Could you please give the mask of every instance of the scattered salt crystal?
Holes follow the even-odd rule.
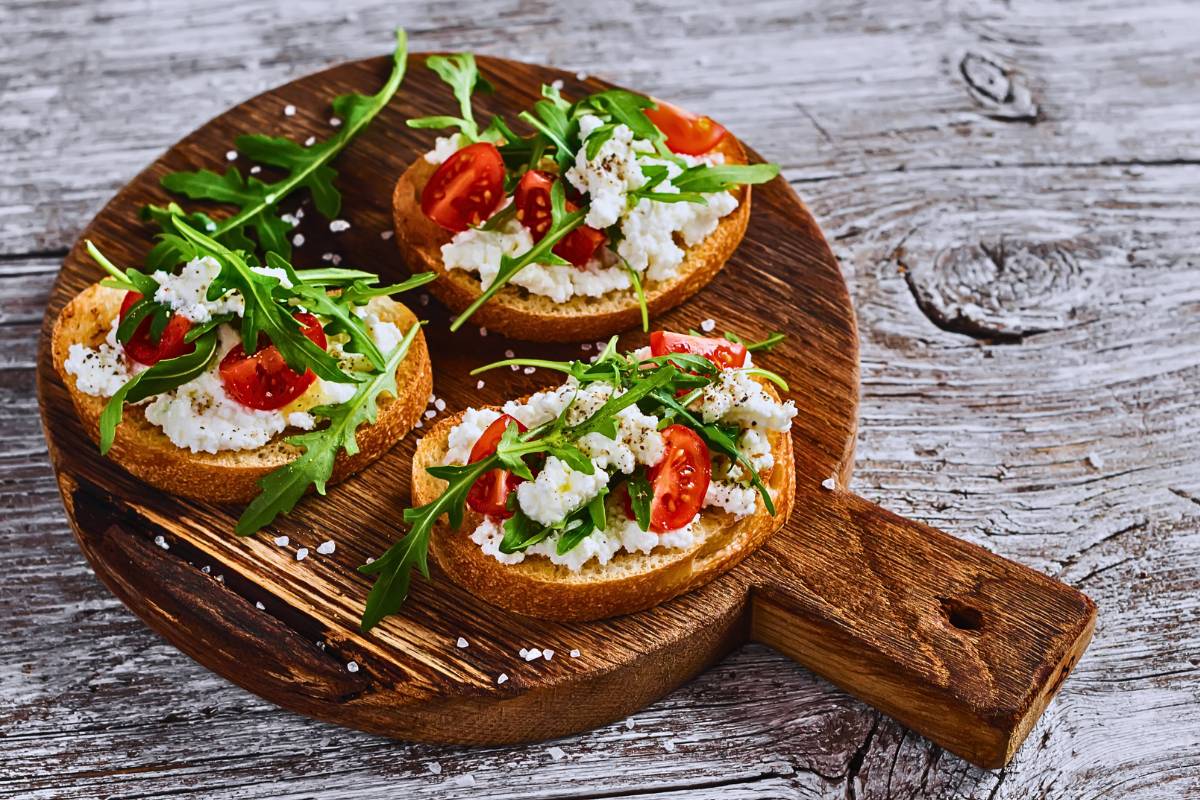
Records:
[[[456,642],[456,646],[460,649],[466,649],[469,645],[468,641],[463,637],[459,636]]]
[[[676,748],[676,743],[672,739],[668,739],[663,741],[663,745],[664,749],[668,752],[675,752]]]
[[[391,230],[385,230],[380,233],[380,239],[387,240],[392,238],[395,232]]]
[[[581,81],[586,81],[589,77],[588,73],[582,71],[576,72],[576,78]]]
[[[432,393],[428,396],[427,401],[427,405],[431,404],[435,401],[436,397],[436,395]]]
[[[1104,460],[1099,454],[1092,452],[1087,455],[1087,461],[1091,467],[1098,470],[1103,468],[1105,464]]]
[[[426,293],[419,294],[419,301],[422,306],[427,306],[430,300],[430,296]]]
[[[304,146],[311,147],[316,141],[316,136],[310,136],[304,141]]]
[[[169,544],[162,535],[155,536],[154,542],[157,546],[165,550],[169,550]]]
[[[336,233],[348,230],[351,226],[348,221],[340,219],[334,219],[329,224],[330,231]]]
[[[482,325],[479,329],[479,335],[482,337],[486,337],[488,334],[488,329]]]
[[[518,365],[514,364],[510,366],[510,370],[515,372],[519,370],[520,368]]]
[[[510,359],[515,357],[515,352],[511,349],[507,349],[505,352],[505,357]]]
[[[309,552],[308,548],[300,547],[296,552],[295,557],[297,561],[303,560],[308,556]]]
[[[716,321],[710,318],[704,320],[700,323],[700,327],[702,331],[706,332],[710,332],[714,330],[716,326]]]
[[[434,401],[435,408],[440,412],[446,410],[446,403],[443,399],[439,398]]]
[[[579,649],[572,649],[569,653],[571,658],[579,658],[581,654]]]
[[[226,152],[226,159],[229,161],[236,161],[238,157],[238,154],[236,150],[230,150]]]
[[[304,216],[304,212],[303,208],[296,208],[295,215],[298,219],[302,219]]]
[[[835,476],[831,476],[831,477],[824,479],[821,483],[822,488],[829,491],[834,491],[837,487],[837,481]]]
[[[260,601],[256,601],[255,605],[257,609],[261,610],[265,610],[265,605]]]
[[[368,556],[365,561],[366,564],[370,564],[374,562],[376,559],[372,556]]]
[[[323,651],[326,649],[326,642],[322,640],[317,640],[315,643],[317,647]]]
[[[551,649],[544,649],[543,652],[543,657],[546,661],[550,661],[553,658],[555,651]]]
[[[563,88],[564,84],[561,79],[555,79],[551,85],[554,89],[559,90]]]
[[[329,252],[325,252],[327,253],[323,253],[321,257],[322,261],[330,261],[334,258],[334,254]]]
[[[520,657],[523,659],[527,659],[527,655],[528,651],[527,648],[522,647],[519,652]]]
[[[330,117],[329,124],[333,127],[338,127],[342,124],[342,120],[337,117]]]
[[[462,786],[471,786],[475,785],[476,781],[473,775],[469,773],[463,775],[457,776],[452,780],[454,784]]]
[[[225,579],[223,574],[219,574],[215,577],[218,582],[223,584]]]
[[[289,537],[285,535],[281,535],[274,539],[274,543],[278,546],[287,546],[289,543]]]
[[[630,730],[634,729],[635,724],[635,720],[631,717],[625,720],[625,727]]]
[[[294,247],[300,247],[304,244],[305,238],[303,234],[298,233],[294,235],[292,242]]]
[[[328,555],[334,553],[336,549],[336,543],[332,540],[328,540],[317,546],[317,553],[324,555]]]
[[[524,657],[526,661],[532,661],[538,659],[542,657],[542,651],[538,648],[532,648],[525,653]]]
[[[299,218],[293,214],[285,213],[280,215],[281,220],[287,223],[292,227],[296,227],[299,223]]]
[[[262,168],[258,165],[254,165],[249,169],[250,174],[255,175],[259,174]]]
[[[200,571],[204,574],[210,574],[211,572],[211,566],[207,565],[203,566]]]
[[[437,762],[428,762],[426,766],[428,770],[431,774],[437,775],[441,774],[442,770],[442,766]]]
[[[501,673],[497,678],[497,684],[501,684],[505,683],[508,679],[508,675],[505,673]]]
[[[347,663],[346,667],[349,672],[354,673],[359,672],[359,666],[356,661],[351,660]]]
[[[415,424],[414,427],[419,429],[424,427],[424,424],[422,420],[418,420]]]
[[[433,409],[428,409],[424,415],[426,419],[431,419],[437,415],[437,411]]]
[[[217,225],[214,221],[210,220],[205,223],[205,230],[211,232],[217,230]]]
[[[331,260],[334,265],[340,265],[342,261],[342,256],[335,254]]]
[[[527,375],[533,374],[535,372],[535,368],[531,366],[528,366],[523,369],[523,373]]]
[[[592,350],[593,346],[591,343],[586,342],[581,345],[581,349],[586,352]]]
[[[601,341],[596,341],[595,344],[595,348],[598,352],[602,352],[607,346],[607,342]]]
[[[566,754],[564,750],[557,746],[554,746],[547,748],[547,754],[555,761],[559,761],[565,758]]]
[[[289,104],[285,106],[283,113],[287,116],[294,116],[296,112],[296,106]]]
[[[485,385],[485,381],[481,379],[477,381],[476,386],[477,390],[482,389],[483,389]]]

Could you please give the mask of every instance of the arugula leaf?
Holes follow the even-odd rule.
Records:
[[[627,488],[635,518],[640,529],[644,531],[649,530],[650,518],[650,507],[653,496],[653,491],[644,470],[636,470],[627,481]]]
[[[342,125],[330,139],[306,148],[288,139],[260,135],[242,135],[235,140],[235,148],[250,159],[288,171],[288,176],[271,184],[254,177],[243,177],[237,167],[230,167],[222,176],[208,169],[168,174],[160,181],[165,188],[196,200],[206,200],[238,206],[238,213],[210,227],[212,220],[204,215],[190,215],[182,220],[190,227],[203,229],[228,247],[253,252],[254,244],[246,232],[252,230],[262,251],[290,256],[289,225],[277,212],[278,204],[298,188],[308,188],[318,212],[331,219],[340,212],[341,195],[333,183],[336,173],[328,164],[378,113],[391,99],[403,79],[407,58],[407,41],[404,29],[397,29],[392,71],[384,85],[376,95],[345,94],[332,101],[333,113],[343,120]],[[142,217],[158,222],[168,236],[174,233],[173,227],[180,217],[169,208],[147,206]],[[179,240],[165,238],[151,255],[152,262],[162,267],[179,254],[175,247]]]
[[[180,219],[176,219],[175,226],[197,250],[216,259],[222,265],[219,274],[209,287],[209,298],[219,297],[231,290],[238,290],[244,301],[241,329],[242,344],[247,353],[257,352],[259,332],[265,333],[292,370],[301,373],[310,368],[323,379],[341,383],[355,383],[361,379],[343,371],[335,358],[304,335],[298,322],[285,307],[275,300],[272,290],[280,284],[276,278],[253,272],[241,255],[232,251],[217,241],[193,229]]]
[[[290,512],[311,485],[324,495],[339,449],[352,456],[359,451],[355,433],[362,424],[375,422],[378,412],[377,400],[384,391],[397,396],[395,373],[409,350],[420,327],[418,323],[411,326],[395,349],[388,355],[380,371],[358,385],[353,396],[345,403],[315,407],[311,414],[329,420],[328,426],[288,438],[288,443],[303,449],[302,455],[286,465],[270,473],[259,481],[262,491],[249,505],[238,520],[236,531],[241,536],[253,534],[273,521],[278,515]]]
[[[633,133],[636,138],[656,142],[665,138],[644,113],[645,109],[657,107],[655,102],[646,96],[625,90],[613,89],[594,94],[585,99],[581,105],[587,105],[600,112],[606,113],[619,123],[625,124]]]
[[[441,79],[451,87],[460,109],[460,117],[444,115],[410,119],[406,123],[408,127],[421,129],[458,127],[465,138],[472,142],[480,141],[481,137],[472,110],[471,96],[477,88],[483,91],[493,92],[491,84],[479,74],[473,53],[460,53],[447,56],[438,55],[428,56],[426,66],[438,74]]]
[[[649,328],[649,324],[648,307],[646,295],[640,276],[628,263],[623,257],[621,260],[624,268],[627,271],[639,305],[643,332],[648,332]]]
[[[100,439],[100,451],[102,455],[107,454],[115,438],[116,428],[122,423],[124,403],[135,403],[154,395],[169,391],[192,380],[204,372],[215,352],[217,338],[215,332],[211,332],[197,340],[194,351],[174,358],[162,360],[131,378],[112,396],[101,413],[99,421]]]
[[[672,183],[680,192],[709,193],[724,191],[737,185],[762,184],[774,179],[779,173],[779,164],[767,163],[751,164],[712,165],[700,164],[685,170],[673,179]]]
[[[529,517],[518,507],[514,510],[512,515],[503,524],[503,536],[498,549],[503,553],[509,554],[521,551],[547,538],[555,529],[551,526],[544,526]]]

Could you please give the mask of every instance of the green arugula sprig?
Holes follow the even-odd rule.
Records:
[[[315,486],[318,493],[324,494],[339,450],[352,457],[359,450],[356,433],[361,424],[374,424],[377,417],[379,396],[385,392],[397,396],[396,371],[407,354],[420,328],[421,323],[414,323],[377,371],[359,384],[353,396],[344,403],[314,407],[310,413],[314,416],[328,421],[328,426],[291,437],[286,442],[303,450],[303,454],[286,465],[270,473],[259,481],[261,492],[244,511],[237,523],[236,532],[240,535],[251,535],[272,522],[280,514],[289,513],[310,486]]]
[[[206,200],[237,206],[238,212],[218,222],[201,213],[184,216],[184,224],[204,230],[227,247],[251,253],[256,251],[255,239],[260,250],[290,257],[291,245],[288,236],[291,225],[278,214],[278,204],[299,188],[307,188],[319,213],[332,220],[340,213],[342,198],[334,183],[336,172],[329,164],[393,97],[404,77],[407,60],[407,41],[404,29],[397,29],[391,71],[382,89],[371,97],[353,93],[339,96],[332,101],[333,114],[343,121],[333,137],[306,147],[285,138],[257,134],[239,136],[235,141],[236,150],[250,160],[286,171],[287,176],[269,183],[252,176],[245,176],[233,165],[222,175],[207,169],[167,174],[161,181],[164,188],[194,200]],[[167,237],[148,255],[147,264],[152,267],[171,267],[180,260],[175,238]],[[146,206],[142,217],[159,223],[165,233],[175,233],[173,223],[179,219],[178,207]]]

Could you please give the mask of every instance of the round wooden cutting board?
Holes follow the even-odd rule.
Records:
[[[158,181],[172,170],[226,169],[226,153],[239,133],[265,133],[299,140],[330,135],[330,100],[343,92],[373,93],[383,82],[391,59],[379,58],[344,64],[274,89],[230,110],[182,140],[122,189],[89,225],[63,264],[44,320],[38,379],[43,423],[68,515],[81,548],[98,575],[125,604],[174,645],[224,677],[276,703],[324,720],[391,736],[447,742],[498,743],[551,738],[616,719],[663,695],[751,637],[767,642],[964,756],[993,767],[1007,760],[1086,645],[1095,614],[1087,598],[1045,577],[931,529],[895,517],[845,491],[821,488],[830,475],[845,487],[851,471],[858,389],[857,338],[853,310],[835,259],[807,209],[782,178],[755,190],[746,240],[714,282],[653,326],[686,331],[707,319],[752,339],[783,330],[785,343],[755,359],[786,377],[799,410],[794,429],[798,489],[792,521],[738,567],[705,587],[641,614],[586,624],[557,624],[515,616],[477,600],[434,571],[431,583],[417,579],[405,610],[364,635],[357,626],[370,583],[354,569],[385,550],[403,532],[398,523],[409,496],[409,466],[419,428],[367,470],[319,497],[310,497],[270,529],[244,540],[232,534],[240,509],[193,502],[154,491],[102,457],[82,428],[49,359],[49,331],[63,304],[102,274],[82,250],[89,237],[118,264],[139,265],[153,242],[139,208],[172,199]],[[406,128],[407,118],[451,112],[451,91],[414,55],[396,98],[335,162],[349,230],[334,234],[307,202],[296,266],[318,267],[327,253],[393,281],[407,274],[389,234],[392,182],[433,143],[434,133]],[[402,298],[425,319],[442,413],[507,399],[559,381],[551,373],[489,372],[481,389],[467,371],[513,350],[523,356],[570,358],[588,354],[578,344],[549,346],[510,341],[470,326],[451,336],[446,311],[420,292]],[[497,93],[477,97],[477,117],[502,113],[511,121],[538,97],[538,85],[560,79],[569,98],[607,85],[547,68],[482,57],[479,65]],[[517,651],[534,647],[555,652],[552,660],[524,661]],[[621,345],[640,346],[646,335],[631,331]],[[318,555],[317,546],[335,541],[335,553]]]

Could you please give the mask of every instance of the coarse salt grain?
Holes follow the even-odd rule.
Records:
[[[296,112],[296,106],[289,104],[284,107],[283,113],[287,116],[294,116]]]
[[[468,641],[463,637],[459,636],[456,642],[456,646],[460,649],[466,649],[469,645]]]
[[[219,574],[215,577],[218,582],[223,584],[225,579],[223,574]]]
[[[529,375],[535,373],[535,368],[531,366],[528,366],[523,369],[523,374]]]
[[[1096,453],[1092,452],[1087,455],[1087,461],[1091,467],[1098,470],[1103,468],[1105,464],[1103,458]]]
[[[154,542],[157,546],[165,550],[169,550],[169,544],[162,535],[155,536]]]
[[[543,652],[543,657],[546,661],[550,661],[553,658],[555,651],[551,649],[544,649]]]
[[[675,752],[676,748],[676,743],[672,739],[668,739],[663,741],[663,745],[664,749],[668,752]]]
[[[392,238],[395,232],[391,230],[385,230],[380,233],[380,239],[387,240]]]
[[[515,357],[515,352],[511,349],[507,349],[505,352],[505,357],[510,359]]]
[[[586,352],[592,350],[593,346],[591,343],[586,342],[581,344],[581,349]]]
[[[528,651],[527,648],[522,647],[519,652],[519,656],[523,659],[526,659]]]
[[[329,231],[336,233],[341,232],[349,229],[351,226],[348,221],[340,219],[334,219],[329,224]]]
[[[483,389],[485,385],[485,381],[481,379],[477,381],[476,386],[477,390],[482,389]]]
[[[630,730],[634,729],[635,724],[635,720],[632,718],[627,718],[625,721],[625,727]]]
[[[441,774],[442,770],[442,766],[437,762],[428,762],[426,766],[428,770],[431,774],[437,775]]]
[[[430,296],[426,293],[422,293],[419,297],[419,301],[422,306],[427,306],[430,301]]]
[[[308,548],[300,547],[296,552],[295,557],[297,561],[303,560],[308,556],[309,552]]]
[[[836,477],[832,476],[831,477],[824,479],[821,483],[822,488],[829,491],[833,491],[837,488],[837,484]]]
[[[501,673],[497,678],[497,684],[501,684],[505,683],[508,679],[508,675],[505,673]]]
[[[200,569],[203,574],[210,574],[211,572],[211,566],[209,565],[206,565]]]
[[[256,601],[255,605],[257,609],[261,610],[265,610],[265,605],[260,601]]]
[[[295,247],[300,247],[304,244],[305,240],[303,234],[298,233],[293,236],[292,242]]]
[[[702,331],[706,332],[710,332],[714,330],[716,326],[715,320],[710,318],[704,320],[700,323],[700,327]]]
[[[342,261],[342,256],[335,254],[331,260],[334,265],[340,265]]]
[[[566,757],[566,753],[561,747],[553,746],[547,749],[547,754],[555,761],[559,761]]]
[[[589,77],[588,73],[582,71],[576,72],[576,78],[581,81],[586,81]]]
[[[347,663],[346,667],[349,672],[354,673],[359,672],[359,666],[356,661],[351,660]]]
[[[260,173],[262,168],[258,165],[254,165],[249,169],[250,174],[255,175]]]
[[[478,332],[481,337],[486,337],[488,334],[488,330],[485,326],[481,326]]]
[[[334,258],[334,254],[330,252],[325,252],[327,253],[323,253],[321,257],[322,261],[330,261]]]
[[[342,120],[337,117],[330,117],[329,124],[334,127],[338,127],[342,124]]]
[[[434,402],[435,407],[439,412],[446,410],[446,403],[442,398],[437,398]]]
[[[563,88],[564,84],[562,79],[555,79],[551,85],[554,89],[559,90]]]
[[[579,649],[572,649],[569,653],[570,658],[579,658],[581,654]]]
[[[433,409],[428,409],[430,410],[425,411],[424,415],[426,419],[431,419],[437,415],[437,411]]]
[[[317,546],[317,553],[324,555],[328,555],[334,553],[336,549],[336,543],[332,540],[328,540]]]
[[[285,535],[281,535],[274,539],[274,543],[278,546],[287,546],[289,543],[289,537]]]
[[[532,661],[538,659],[542,657],[542,651],[538,648],[532,648],[525,653],[524,657],[526,661]]]
[[[226,154],[226,159],[229,161],[236,161],[238,157],[238,154],[236,150],[229,150]]]
[[[304,141],[304,146],[311,147],[316,141],[316,136],[310,136]]]

